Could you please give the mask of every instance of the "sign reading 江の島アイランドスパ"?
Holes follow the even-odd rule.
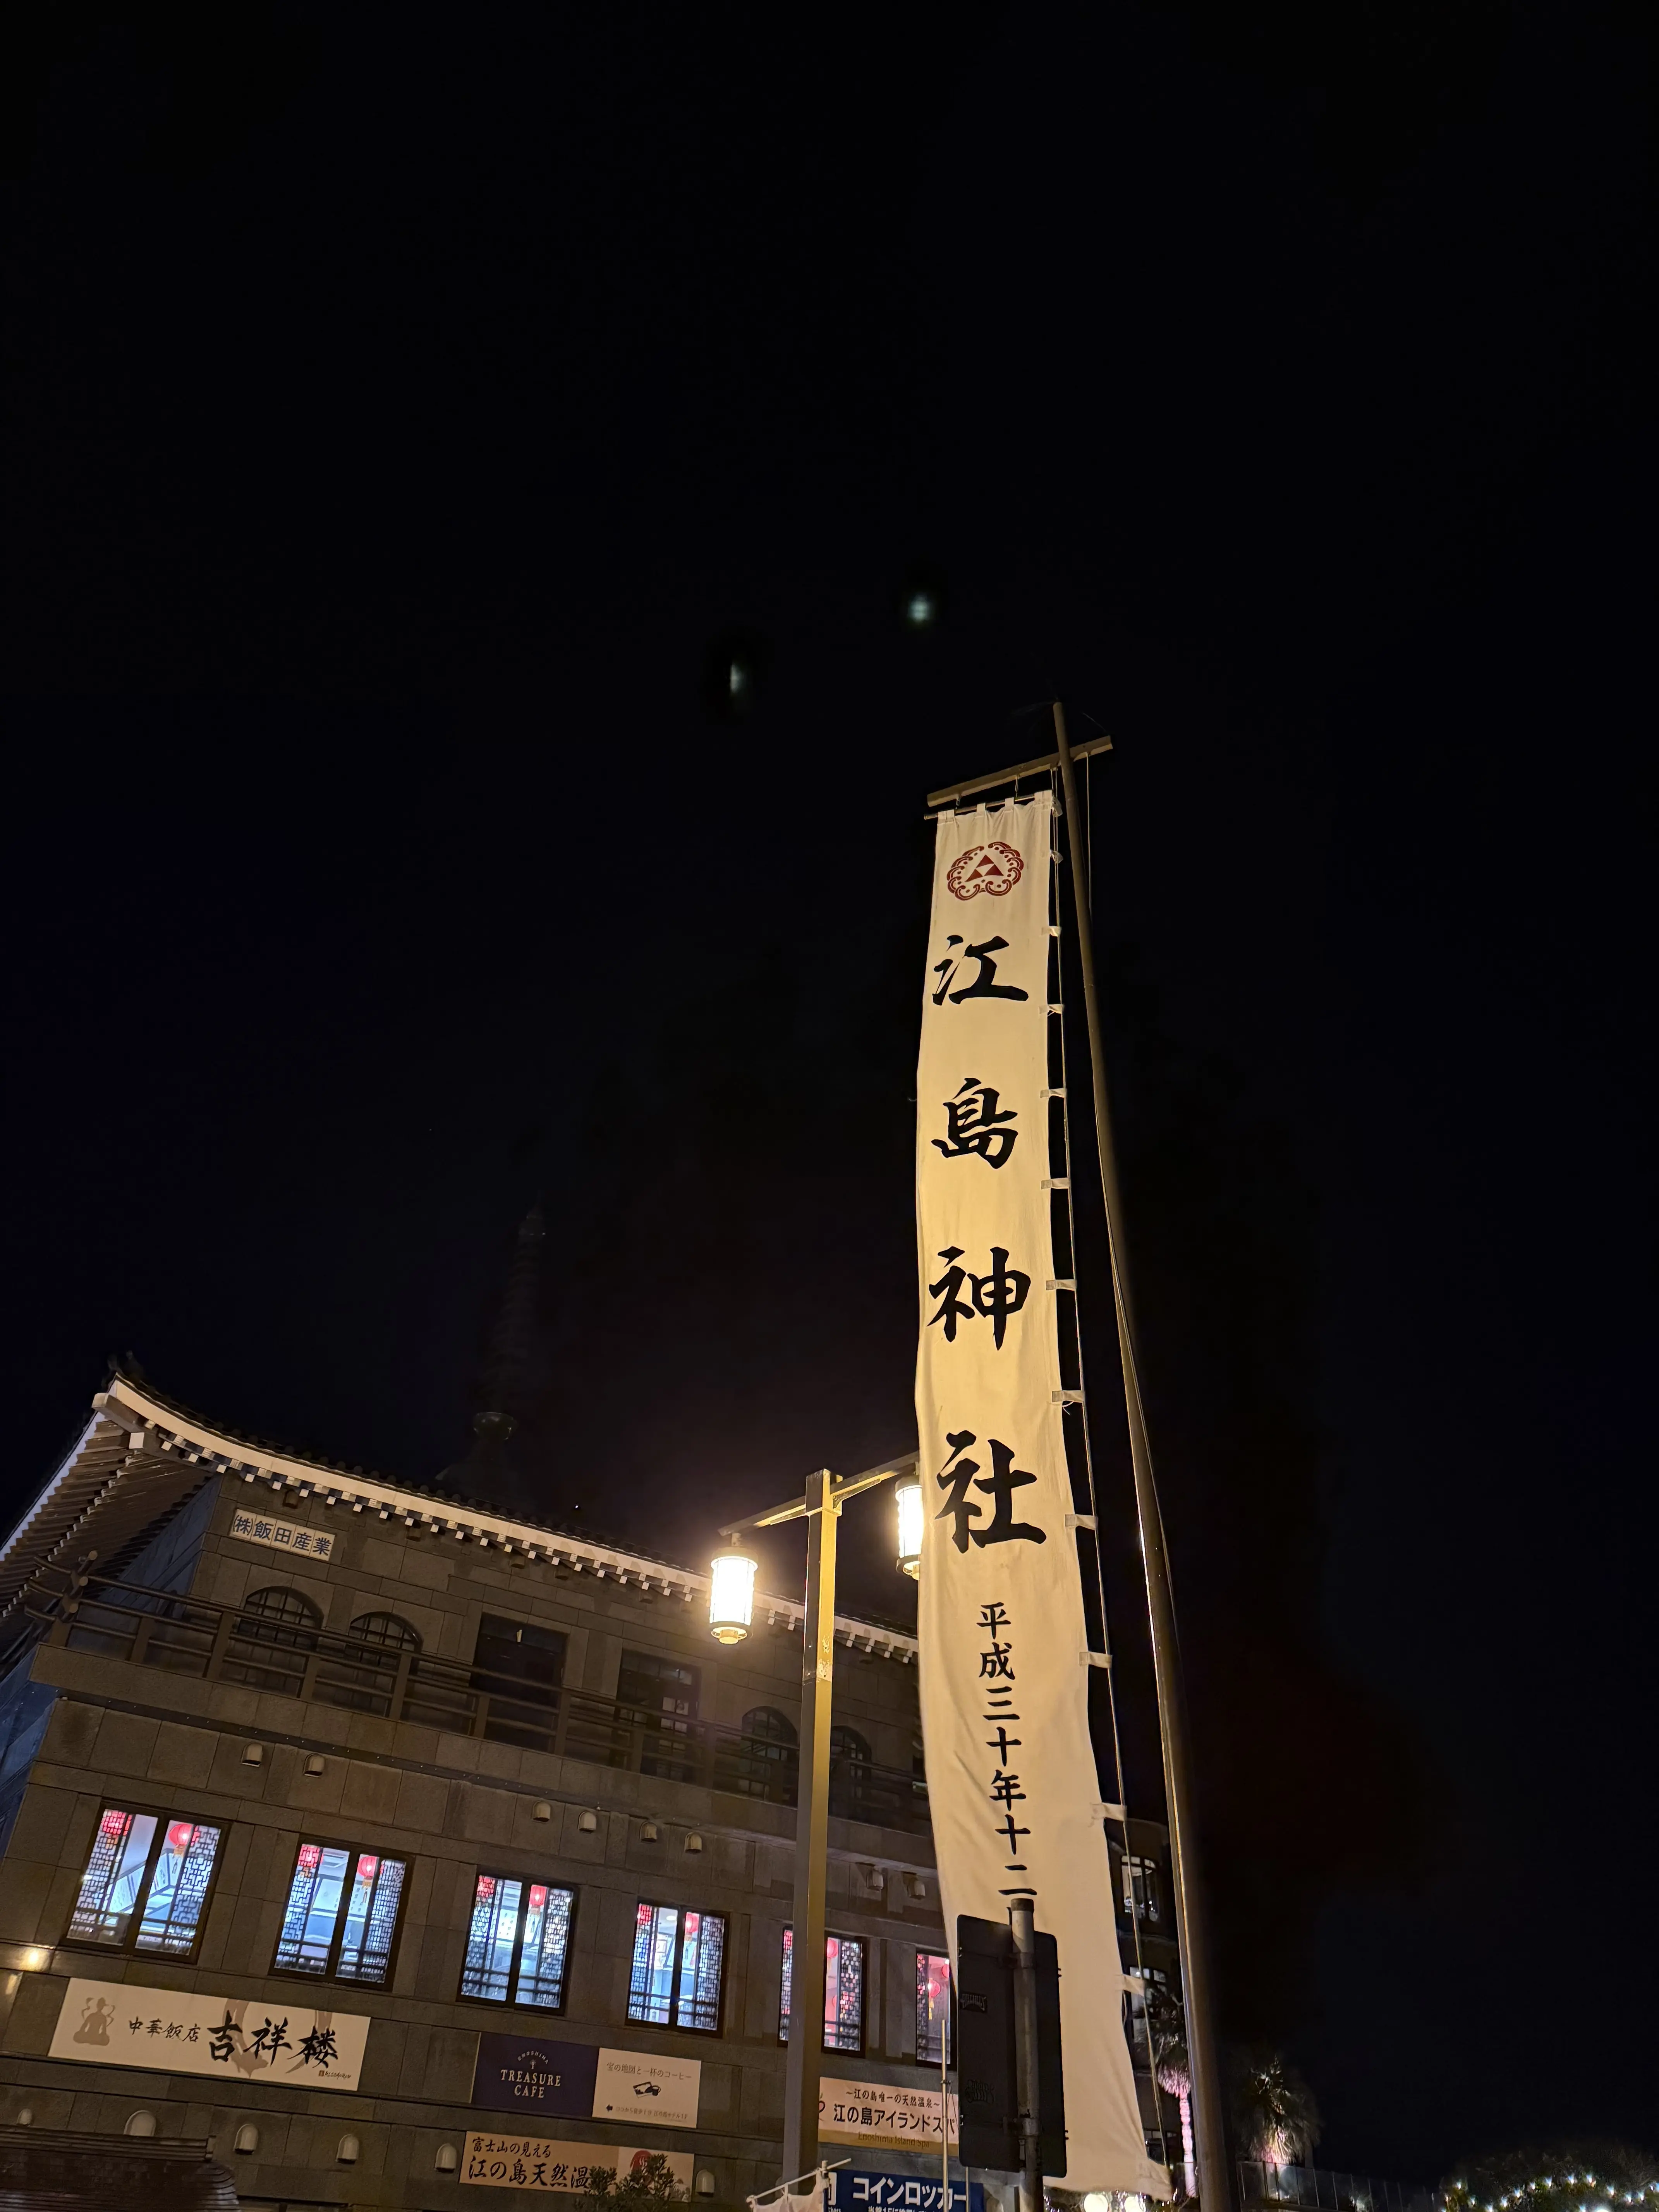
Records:
[[[1047,794],[939,817],[918,1073],[917,1199],[921,1306],[916,1394],[925,1528],[920,1587],[921,1686],[930,1811],[950,1940],[961,1914],[1005,1923],[1013,1895],[1034,1893],[1037,1923],[1058,1942],[1067,2143],[1066,2172],[1049,2177],[1073,2190],[1169,2195],[1167,2173],[1147,2156],[1121,2018],[1123,1982],[1087,1707],[1087,1644],[1066,1464],[1050,1217],[1049,1034],[1051,988],[1053,802]]]
[[[939,2150],[941,2124],[941,2092],[910,2084],[895,2084],[820,2076],[819,2135],[822,2140],[836,2142],[866,2142],[891,2148]],[[953,2094],[949,2105],[950,2142],[954,2144],[957,2138],[958,2103]]]
[[[72,1978],[69,1981],[48,2053],[55,2058],[250,2081],[272,2081],[307,2088],[351,2091],[357,2087],[370,2018],[367,2014],[157,1989],[133,1982],[111,1983]]]

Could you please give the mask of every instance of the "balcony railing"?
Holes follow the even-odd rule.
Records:
[[[1299,2165],[1277,2166],[1256,2160],[1242,2160],[1238,2166],[1241,2203],[1247,2208],[1298,2208],[1298,2212],[1435,2212],[1434,2193],[1426,2187]]]
[[[51,1614],[46,1644],[210,1683],[224,1683],[692,1784],[787,1807],[796,1802],[799,1758],[796,1747],[700,1721],[673,1718],[572,1687],[548,1688],[464,1662],[358,1640],[349,1634],[290,1624],[135,1585],[93,1580],[68,1609]],[[909,1832],[926,1832],[929,1812],[925,1781],[915,1776],[840,1754],[830,1760],[830,1814]]]

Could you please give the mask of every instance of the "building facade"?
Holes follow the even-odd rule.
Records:
[[[0,2129],[209,2144],[244,2206],[457,2209],[569,2190],[579,2170],[663,2152],[685,2194],[727,2207],[780,2179],[801,1603],[760,1597],[750,1638],[722,1650],[707,1634],[705,1576],[235,1437],[118,1373],[73,1449],[0,1554]],[[914,1641],[896,1629],[837,1617],[824,2069],[824,2135],[860,2171],[936,2177],[944,1946],[920,1753]],[[1139,1923],[1143,1963],[1165,1936],[1168,1889],[1159,1832],[1147,1827],[1118,1858],[1126,1936]]]

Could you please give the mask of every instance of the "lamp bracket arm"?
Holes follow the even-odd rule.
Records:
[[[863,1472],[834,1482],[829,1502],[835,1507],[865,1491],[915,1472],[919,1456],[914,1449],[907,1454],[889,1457]],[[733,1540],[750,1530],[774,1526],[805,1517],[818,1508],[809,1505],[805,1496],[783,1503],[721,1528],[721,1535]]]

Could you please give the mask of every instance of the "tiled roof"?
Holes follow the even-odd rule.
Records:
[[[0,1549],[0,1631],[11,1629],[27,1583],[46,1568],[71,1569],[90,1552],[106,1564],[206,1480],[223,1474],[301,1501],[316,1497],[348,1510],[520,1555],[691,1601],[708,1589],[707,1573],[497,1510],[491,1506],[290,1451],[204,1419],[167,1395],[117,1370],[94,1399],[92,1418],[68,1455]],[[914,1636],[886,1625],[836,1614],[837,1640],[908,1662],[918,1650]],[[798,1626],[804,1611],[801,1600],[756,1595],[756,1618]]]

